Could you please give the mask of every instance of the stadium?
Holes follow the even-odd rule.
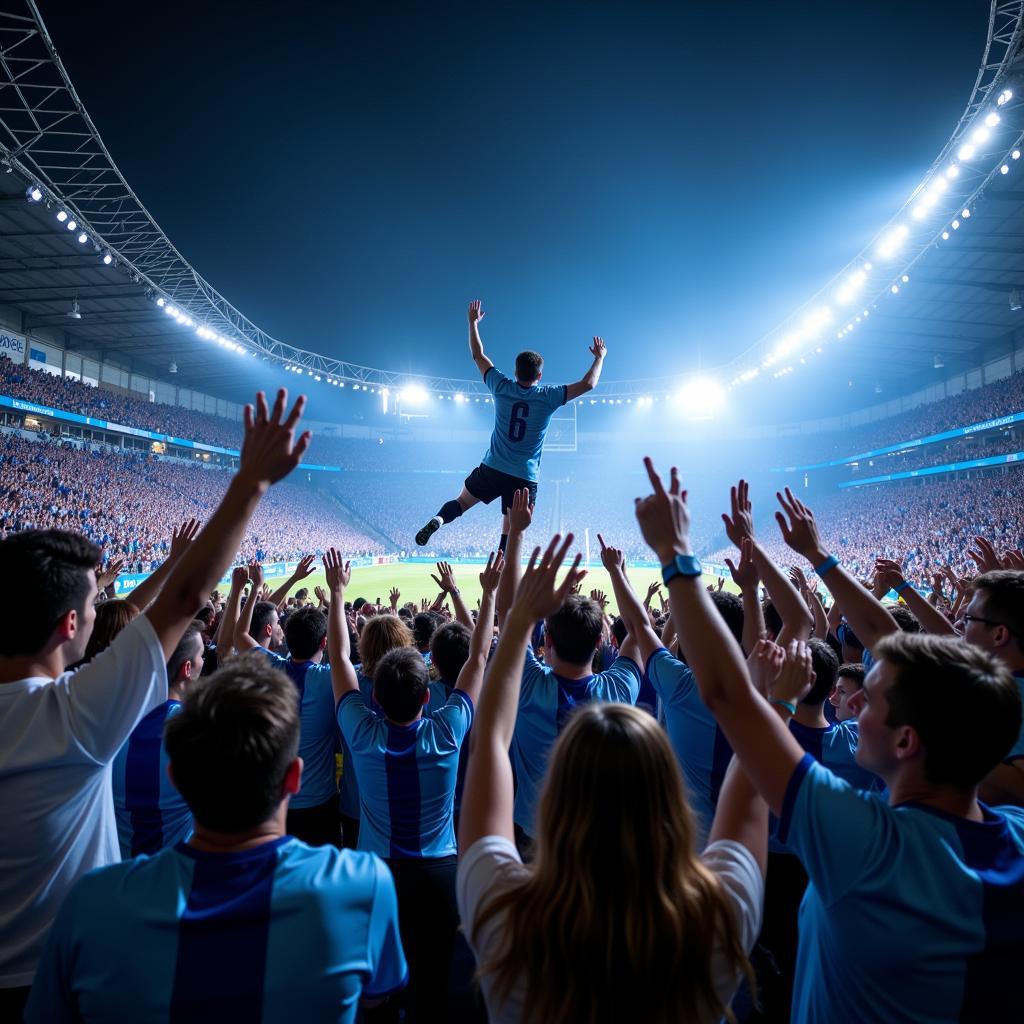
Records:
[[[11,813],[0,847],[0,1021],[778,1021],[1015,1020],[1012,966],[1024,951],[1024,161],[1024,2],[973,2],[942,15],[868,6],[858,14],[759,11],[727,68],[703,41],[730,30],[723,10],[636,12],[482,12],[495,63],[460,48],[461,14],[314,7],[286,46],[273,12],[181,7],[178,23],[116,3],[103,13],[26,0],[0,0],[0,574],[9,592],[0,642],[0,801]],[[543,42],[577,31],[609,78]],[[660,121],[709,80],[702,100],[668,139]],[[834,33],[837,66],[823,69],[808,54],[816,32]],[[895,19],[884,40],[871,19]]]

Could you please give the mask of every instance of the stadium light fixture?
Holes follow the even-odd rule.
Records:
[[[946,168],[945,175],[947,179],[954,179],[958,177],[960,173],[960,167],[956,164],[951,164]]]
[[[904,242],[909,232],[909,230],[906,225],[900,224],[891,229],[883,238],[880,243],[877,250],[878,255],[883,258],[888,258],[892,257]]]
[[[67,230],[71,231],[75,231],[78,227],[77,222],[73,219],[67,220],[66,226]]]
[[[1004,175],[1008,174],[1009,170],[1009,166],[1007,164],[1003,164],[1000,168],[1000,173]]]
[[[900,290],[899,285],[894,283],[891,287],[890,290],[893,295],[898,294]]]
[[[941,236],[944,241],[949,239],[950,235],[948,230],[942,232],[942,236]]]
[[[901,278],[902,282],[905,283],[909,282],[909,277],[907,274],[903,274]]]
[[[156,303],[159,307],[163,308],[166,304],[166,301],[162,296],[157,298]]]
[[[986,126],[979,126],[972,132],[971,139],[977,146],[985,143],[991,138],[991,132]]]
[[[966,161],[970,160],[975,156],[976,148],[972,143],[966,143],[960,147],[957,153],[957,156],[960,161]]]
[[[68,213],[62,209],[57,212],[56,217],[57,220],[62,223],[68,219]]]
[[[1002,90],[996,100],[997,106],[1003,106],[1013,98],[1013,93],[1009,88]]]
[[[1014,149],[1011,154],[1011,158],[1016,161],[1020,159],[1020,149]]]
[[[85,244],[88,240],[88,235],[83,231],[78,235],[78,239],[79,244]]]
[[[1000,115],[994,111],[989,112],[984,119],[984,124],[989,127],[993,127],[999,124],[1001,120]]]
[[[108,250],[102,257],[103,264],[109,266],[113,262],[113,258],[111,253]],[[164,301],[162,298],[158,300],[158,306],[164,306]]]
[[[724,391],[718,381],[709,377],[695,377],[683,383],[676,395],[677,407],[682,414],[690,419],[709,419],[722,409],[724,402]]]
[[[38,185],[30,185],[26,191],[26,196],[29,201],[34,202],[38,202],[42,200],[43,194]]]

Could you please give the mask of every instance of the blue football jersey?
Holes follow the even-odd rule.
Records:
[[[372,709],[362,693],[354,690],[344,696],[338,706],[338,722],[353,759],[359,782],[360,813],[359,850],[369,850],[385,858],[430,858],[454,855],[457,850],[453,824],[454,798],[460,749],[472,722],[473,706],[467,694],[454,689],[444,706],[429,716],[424,716],[406,725],[396,725]]]
[[[360,819],[359,786],[353,757],[343,735],[339,733],[339,744],[342,757],[342,767],[340,781],[340,813],[348,818]],[[373,701],[373,681],[361,672],[361,666],[356,666],[356,672],[359,688],[366,700],[367,706],[379,713],[379,709]],[[335,726],[336,732],[338,728],[336,718]]]
[[[307,661],[295,661],[267,651],[266,655],[274,666],[289,676],[296,688],[300,706],[301,721],[299,755],[303,759],[302,790],[291,798],[289,806],[293,809],[316,807],[338,797],[335,754],[338,748],[338,741],[330,666]]]
[[[698,849],[703,849],[714,817],[719,795],[732,754],[732,749],[716,721],[701,699],[692,671],[685,663],[675,658],[664,648],[658,648],[648,659],[645,672],[661,702],[662,716],[669,739],[683,773],[689,802],[698,819]]]
[[[542,664],[528,647],[523,672],[517,719],[511,748],[517,784],[514,806],[514,822],[530,835],[534,834],[534,818],[551,748],[577,706],[594,700],[635,704],[641,685],[641,669],[631,658],[619,656],[608,670],[576,680],[561,678],[549,667]]]
[[[329,847],[312,848],[289,836],[237,852],[211,854],[183,845],[92,872],[75,885],[54,922],[33,988],[25,1019],[33,1024],[130,1019],[135,1024],[218,1024],[228,1021],[260,1021],[264,1024],[293,1024],[297,1021],[355,1022],[359,998],[384,995],[406,983],[407,968],[400,940],[394,883],[386,866],[374,855]]]
[[[483,459],[484,464],[511,476],[530,481],[537,481],[546,430],[555,411],[567,402],[567,390],[565,385],[550,386],[544,385],[524,386],[506,376],[493,366],[487,370],[484,380],[494,397],[495,419],[490,445]]]
[[[164,723],[181,710],[181,701],[168,700],[147,714],[138,724],[115,758],[112,767],[112,785],[119,844],[122,858],[127,859],[142,854],[153,854],[188,838],[192,829],[192,812],[171,781],[167,769],[169,761],[163,741]]]
[[[1011,762],[1024,757],[1024,724],[1022,724],[1021,731],[1015,744],[1004,760],[1007,763]],[[1021,695],[1022,702],[1024,702],[1024,672],[1015,672],[1013,674]]]
[[[1024,810],[1015,807],[983,808],[984,821],[974,822],[913,803],[891,806],[878,796],[853,788],[806,754],[789,781],[780,818],[779,835],[800,857],[810,880],[799,914],[800,936],[792,1019],[807,1024],[862,1024],[866,1022],[913,1021],[917,1024],[1014,1020],[1019,999],[1017,972],[1024,956]]]

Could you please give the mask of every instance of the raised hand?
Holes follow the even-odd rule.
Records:
[[[247,566],[248,579],[253,583],[253,593],[259,590],[263,583],[264,579],[264,573],[262,565],[258,561],[254,560]]]
[[[323,557],[322,561],[326,576],[326,584],[333,600],[343,601],[343,593],[351,579],[351,565],[349,561],[344,561],[341,554],[334,548],[329,548]]]
[[[287,390],[279,389],[273,407],[269,411],[263,391],[257,393],[255,407],[247,404],[244,411],[244,436],[239,463],[238,477],[262,489],[280,480],[297,466],[308,447],[312,434],[307,430],[296,440],[294,436],[295,428],[302,416],[307,399],[300,395],[288,416],[282,421],[287,399]]]
[[[392,611],[397,611],[400,598],[400,591],[396,586],[390,590],[389,597],[389,603]]]
[[[717,583],[716,592],[721,592],[724,587],[724,581],[725,583],[724,577],[719,577]]]
[[[595,336],[593,338],[593,343],[589,349],[590,353],[596,358],[605,359],[607,349],[605,343],[601,337]]]
[[[532,522],[533,507],[530,503],[530,493],[528,488],[523,488],[514,492],[513,500],[508,512],[510,533],[521,533],[528,529]]]
[[[749,484],[742,479],[730,489],[731,515],[723,513],[722,517],[727,535],[732,543],[739,548],[744,537],[753,539],[754,535],[752,508],[749,498]]]
[[[814,682],[810,649],[804,641],[790,641],[785,653],[785,658],[781,671],[769,691],[771,699],[796,704],[807,694]]]
[[[753,549],[752,540],[748,537],[742,537],[740,545],[740,556],[739,561],[736,565],[728,557],[724,561],[730,571],[733,581],[742,591],[756,588],[760,579],[759,573],[752,557]]]
[[[439,575],[431,575],[431,577],[440,590],[446,593],[452,593],[458,590],[456,579],[451,565],[446,562],[439,562],[435,564]]]
[[[569,571],[560,585],[555,585],[557,574],[573,540],[573,536],[570,532],[563,541],[559,535],[555,534],[542,556],[539,547],[535,548],[516,590],[512,606],[509,614],[526,623],[539,621],[560,608],[571,588],[582,556],[578,552]]]
[[[595,589],[590,591],[590,599],[596,602],[603,612],[607,608],[609,601],[605,592],[598,589]]]
[[[198,533],[201,525],[199,520],[195,518],[190,518],[173,530],[170,545],[169,559],[176,561],[183,555]]]
[[[292,576],[296,581],[304,579],[313,574],[315,570],[315,555],[306,555],[298,563],[297,567]]]
[[[420,610],[422,614],[428,611],[431,603],[428,598],[422,598],[420,604]]]
[[[611,546],[607,546],[601,533],[596,534],[600,545],[600,556],[604,568],[610,572],[615,571],[624,571],[625,567],[625,556],[623,550]]]
[[[810,594],[810,587],[803,571],[798,566],[792,566],[788,571],[789,578],[794,587],[805,597]]]
[[[875,563],[875,572],[876,588],[881,587],[883,596],[889,590],[893,590],[905,583],[905,576],[899,563],[893,560],[878,558]]]
[[[485,593],[493,592],[497,587],[504,565],[504,555],[500,550],[497,554],[491,552],[484,570],[479,575],[480,584]]]
[[[115,582],[122,570],[125,563],[125,558],[117,558],[109,561],[106,567],[98,569],[96,573],[97,581],[97,590],[102,591]]]
[[[248,568],[244,565],[233,567],[231,575],[231,585],[233,589],[240,590],[245,587],[249,580],[249,575]]]
[[[660,596],[661,583],[656,579],[649,584],[647,593],[643,603],[646,608],[649,608],[651,602],[655,595]]]
[[[468,312],[468,320],[470,324],[477,323],[487,315],[481,308],[481,300],[474,300],[469,303]]]
[[[258,601],[263,602],[269,601],[272,593],[270,585],[265,583],[259,588]]]
[[[974,542],[974,547],[967,550],[966,554],[977,564],[980,572],[984,573],[1001,568],[1000,561],[993,545],[983,537],[977,536]]]
[[[316,585],[314,588],[314,593],[321,605],[327,605],[329,602],[327,593],[322,585]]]
[[[654,493],[648,497],[635,499],[635,513],[644,539],[665,565],[677,554],[690,554],[689,527],[689,515],[686,503],[686,492],[681,489],[676,467],[671,468],[670,485],[667,491],[650,458],[645,456],[644,463]]]
[[[785,659],[783,648],[771,641],[762,638],[757,643],[747,658],[747,669],[754,687],[763,695],[767,696],[776,682],[782,669]]]
[[[814,564],[826,553],[821,543],[820,537],[812,511],[794,495],[788,486],[783,493],[777,492],[776,496],[783,510],[775,513],[784,541],[788,546]]]
[[[1024,570],[1024,551],[1017,549],[1009,549],[1004,554],[1001,560],[1002,567],[1006,569],[1020,570]]]

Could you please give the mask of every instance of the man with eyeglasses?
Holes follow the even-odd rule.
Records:
[[[963,617],[964,639],[998,658],[1012,673],[1024,698],[1024,572],[1012,570],[995,570],[979,575],[972,584],[972,596]],[[987,776],[980,790],[981,799],[990,804],[1013,804],[1024,807],[1024,727],[1017,742],[1003,761]]]

